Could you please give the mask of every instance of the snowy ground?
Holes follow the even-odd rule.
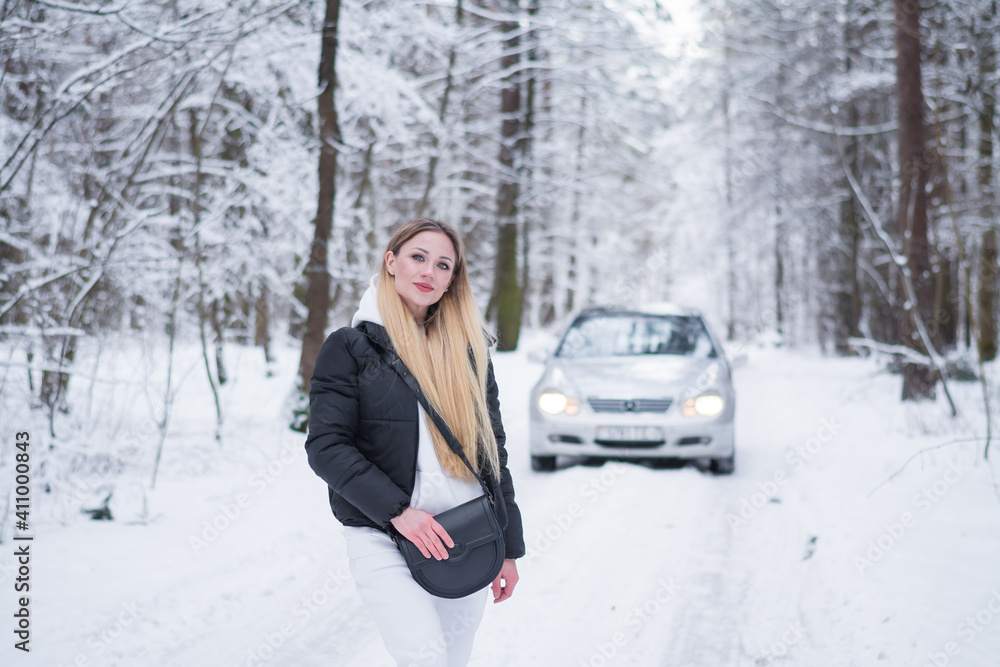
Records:
[[[966,416],[950,421],[942,404],[900,405],[898,377],[882,374],[872,360],[828,359],[809,352],[750,349],[749,363],[737,371],[737,474],[716,478],[694,467],[659,469],[610,462],[602,467],[568,465],[549,475],[529,470],[526,393],[542,369],[521,352],[497,355],[496,366],[515,482],[530,554],[518,564],[522,579],[513,600],[489,608],[478,637],[473,666],[598,666],[609,665],[709,667],[775,665],[812,667],[997,666],[1000,661],[1000,504],[980,443],[954,443],[918,456],[889,483],[882,485],[917,450],[981,433],[983,413],[972,385],[952,385]],[[13,650],[13,545],[9,528],[0,547],[0,617],[7,619],[1,664],[222,667],[309,666],[375,667],[391,664],[349,578],[340,525],[330,516],[324,486],[306,465],[301,435],[287,431],[279,414],[298,359],[293,348],[281,349],[277,376],[265,379],[258,350],[229,349],[235,380],[225,388],[221,446],[213,440],[212,407],[194,361],[177,403],[156,490],[143,495],[152,462],[138,458],[130,463],[144,473],[114,505],[116,521],[96,522],[47,507],[45,495],[35,488],[31,575],[31,654]],[[126,388],[120,397],[103,388],[88,409],[117,415],[118,432],[155,444],[140,391]],[[46,427],[32,416],[7,415],[0,422],[3,437],[30,426],[37,457],[44,457]],[[143,372],[139,364],[99,365],[104,376]],[[14,473],[5,448],[0,481],[5,496]],[[121,405],[137,414],[122,417]]]

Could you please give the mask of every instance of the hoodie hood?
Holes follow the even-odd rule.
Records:
[[[355,327],[362,322],[370,322],[385,327],[379,311],[377,301],[377,289],[378,273],[371,277],[369,285],[361,299],[358,309],[352,318],[351,326]]]

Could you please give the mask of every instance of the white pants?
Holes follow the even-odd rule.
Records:
[[[374,619],[388,651],[400,667],[463,667],[468,664],[475,634],[484,612],[488,588],[463,598],[455,599],[438,598],[423,590],[413,579],[402,556],[388,535],[374,528],[344,527],[350,569],[358,592]]]

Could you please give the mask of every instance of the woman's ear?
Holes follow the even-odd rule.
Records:
[[[394,276],[395,254],[390,250],[386,252],[384,260],[386,266],[389,274]]]

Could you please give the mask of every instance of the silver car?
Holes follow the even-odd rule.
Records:
[[[530,396],[530,447],[532,468],[539,471],[555,470],[557,455],[625,459],[706,459],[713,473],[728,474],[734,471],[734,421],[735,399],[730,367],[721,346],[697,311],[663,304],[634,308],[590,308],[576,315],[554,352],[545,360],[545,370]]]

